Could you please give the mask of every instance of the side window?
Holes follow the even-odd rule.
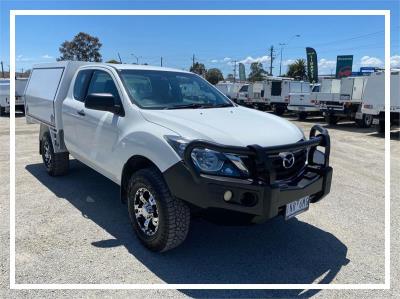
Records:
[[[121,101],[120,100],[117,88],[112,78],[107,72],[95,70],[91,79],[88,90],[88,94],[95,93],[109,93],[113,95],[116,100],[117,101]]]
[[[87,86],[89,82],[92,72],[92,70],[83,70],[78,73],[74,85],[73,95],[76,100],[83,102],[85,98],[86,94]]]

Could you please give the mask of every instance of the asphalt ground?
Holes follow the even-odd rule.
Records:
[[[72,160],[69,175],[62,177],[49,177],[45,171],[38,153],[38,125],[26,125],[24,116],[18,115],[16,123],[16,282],[21,284],[82,283],[200,283],[292,283],[375,284],[384,282],[384,137],[371,129],[359,129],[351,122],[343,122],[328,128],[332,141],[331,161],[334,171],[331,193],[319,203],[312,205],[308,211],[288,221],[278,217],[261,225],[247,226],[220,225],[200,218],[193,219],[188,239],[179,248],[162,254],[151,253],[140,244],[131,229],[126,206],[120,203],[118,186],[76,160]],[[392,195],[391,202],[391,290],[247,290],[239,291],[219,290],[127,290],[123,291],[99,290],[9,290],[9,117],[1,117],[0,122],[0,232],[1,239],[0,258],[0,298],[13,297],[143,297],[307,297],[399,297],[399,225],[400,131],[394,128],[391,134]],[[324,124],[323,119],[318,117],[298,122],[295,117],[285,116],[307,132],[316,123]]]

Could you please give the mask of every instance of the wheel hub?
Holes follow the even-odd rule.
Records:
[[[147,188],[139,188],[135,194],[134,205],[135,217],[138,224],[141,230],[148,236],[152,236],[157,232],[158,226],[158,211],[156,202],[154,197]]]

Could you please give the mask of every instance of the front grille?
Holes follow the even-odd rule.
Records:
[[[306,164],[307,160],[307,149],[303,149],[292,152],[294,156],[295,160],[293,166],[289,168],[285,168],[283,165],[283,159],[279,155],[279,153],[269,154],[268,156],[271,160],[273,169],[276,174],[276,180],[287,180],[298,175],[302,171]]]

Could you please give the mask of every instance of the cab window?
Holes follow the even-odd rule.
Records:
[[[88,84],[90,80],[92,72],[94,71],[90,70],[81,70],[77,75],[74,86],[73,95],[76,100],[83,102],[85,98]]]
[[[119,94],[116,86],[112,78],[108,73],[103,71],[95,70],[93,73],[88,89],[87,94],[96,93],[109,93],[113,95],[116,101],[120,101]]]

